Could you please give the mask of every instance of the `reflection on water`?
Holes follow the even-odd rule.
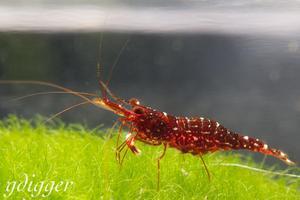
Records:
[[[98,31],[154,32],[179,32],[183,33],[210,32],[218,34],[222,33],[241,34],[258,34],[277,35],[296,34],[300,32],[300,4],[295,1],[289,1],[288,3],[274,4],[269,1],[250,3],[235,1],[226,2],[226,4],[221,1],[215,1],[211,3],[204,1],[200,2],[188,1],[184,3],[174,2],[169,1],[169,5],[166,1],[163,5],[157,2],[151,5],[144,2],[144,4],[126,4],[121,2],[110,5],[108,3],[95,5],[96,4],[68,4],[66,1],[64,5],[54,4],[41,5],[36,3],[31,5],[18,6],[13,4],[0,6],[0,31],[44,31],[48,32],[59,31],[81,31],[85,32]]]

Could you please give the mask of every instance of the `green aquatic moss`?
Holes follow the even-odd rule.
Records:
[[[10,194],[9,199],[76,199],[80,200],[91,199],[191,199],[293,199],[300,199],[299,184],[299,178],[289,178],[281,176],[275,177],[271,175],[235,167],[222,166],[217,163],[238,163],[250,166],[260,166],[249,159],[242,161],[238,155],[210,154],[204,157],[212,176],[211,182],[209,181],[199,158],[191,155],[183,155],[172,149],[168,149],[166,155],[161,162],[161,187],[159,191],[156,190],[157,180],[157,165],[156,158],[162,153],[162,147],[155,147],[137,143],[142,152],[141,156],[136,156],[128,152],[122,167],[119,166],[115,158],[115,149],[116,143],[115,130],[112,138],[108,137],[108,130],[90,130],[80,125],[66,125],[62,123],[54,125],[44,125],[41,119],[36,119],[31,122],[12,116],[0,122],[0,199]],[[68,180],[70,184],[66,191],[61,188],[55,189],[59,183],[64,187]],[[27,178],[27,187],[20,186],[18,191],[17,185],[23,182]],[[16,186],[12,192],[14,180]],[[7,189],[9,182],[11,187]],[[51,189],[51,183],[55,184]],[[28,187],[31,182],[31,188]]]

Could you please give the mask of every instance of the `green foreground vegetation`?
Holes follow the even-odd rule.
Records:
[[[40,199],[78,199],[83,200],[88,199],[176,199],[259,199],[300,199],[300,178],[275,177],[271,175],[240,168],[218,165],[218,163],[237,163],[259,167],[250,158],[242,161],[238,154],[228,155],[221,153],[210,154],[204,157],[212,176],[211,182],[209,181],[199,158],[191,155],[183,155],[174,149],[168,149],[166,155],[161,163],[161,187],[159,193],[156,189],[157,179],[157,164],[156,159],[162,151],[162,147],[149,146],[137,142],[137,146],[143,151],[139,157],[128,153],[121,168],[116,161],[115,156],[116,137],[108,138],[108,130],[90,130],[80,125],[65,125],[61,122],[54,125],[42,125],[42,119],[38,119],[31,122],[12,116],[0,122],[0,199]],[[295,170],[299,172],[299,168]]]

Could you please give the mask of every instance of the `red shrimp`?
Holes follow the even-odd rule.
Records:
[[[287,164],[294,164],[288,157],[286,154],[279,150],[271,148],[261,140],[233,132],[224,127],[217,122],[206,118],[198,117],[175,117],[164,112],[158,111],[149,107],[141,105],[137,99],[132,99],[127,103],[131,106],[131,110],[119,103],[116,103],[105,97],[103,98],[96,98],[92,101],[97,105],[111,111],[120,116],[121,116],[120,121],[130,128],[129,134],[127,137],[127,144],[136,154],[139,150],[134,145],[134,139],[155,146],[163,144],[165,146],[175,148],[184,153],[190,153],[194,155],[202,155],[210,152],[214,152],[220,150],[238,150],[243,149],[273,156],[283,161]]]
[[[162,154],[158,159],[158,189],[159,187],[160,161],[165,154],[167,147],[175,148],[184,153],[189,153],[200,156],[209,178],[211,178],[202,156],[204,154],[221,150],[247,150],[273,156],[290,165],[296,164],[290,160],[286,154],[279,150],[270,147],[261,140],[247,136],[242,135],[229,130],[217,122],[206,118],[198,117],[176,117],[140,104],[140,102],[136,99],[132,99],[126,102],[123,99],[121,103],[114,102],[110,100],[104,95],[104,98],[97,98],[93,99],[93,102],[101,107],[111,111],[120,116],[120,120],[124,126],[129,127],[129,132],[124,143],[117,148],[118,150],[122,150],[126,144],[134,154],[138,154],[141,151],[134,145],[134,141],[137,140],[147,144],[156,146],[163,145],[164,149]],[[110,93],[103,83],[102,82],[102,87]],[[131,108],[126,108],[123,104],[128,104]]]

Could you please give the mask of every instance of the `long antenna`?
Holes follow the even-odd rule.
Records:
[[[58,89],[69,93],[79,97],[85,100],[98,107],[98,106],[95,102],[83,95],[75,91],[65,87],[52,83],[41,81],[23,80],[0,80],[0,84],[27,84],[40,85],[47,86],[49,87]]]
[[[101,79],[101,66],[100,62],[101,62],[100,60],[102,56],[102,52],[103,40],[103,32],[101,32],[100,41],[99,41],[97,57],[97,76],[98,84],[100,88],[101,92],[103,98],[106,99],[107,97],[106,91],[104,87],[103,86]]]
[[[44,123],[46,123],[50,121],[60,115],[76,107],[78,107],[82,105],[84,105],[90,103],[89,101],[85,101],[78,103],[66,108],[63,110],[57,113],[56,113],[49,118],[44,121]]]
[[[103,99],[107,99],[107,95],[111,96],[113,99],[119,102],[127,104],[125,103],[128,103],[124,100],[115,96],[109,89],[108,86],[109,82],[111,79],[113,72],[114,69],[117,64],[119,59],[126,47],[129,41],[129,39],[128,38],[119,52],[111,68],[109,73],[109,77],[106,83],[104,83],[101,79],[101,67],[100,60],[102,55],[103,39],[103,33],[102,31],[100,38],[98,51],[97,62],[97,74],[98,84],[100,88],[102,95]]]
[[[107,88],[112,77],[113,71],[117,64],[122,54],[126,48],[130,40],[130,38],[128,38],[123,45],[116,58],[110,70],[108,78],[106,82],[106,83]]]
[[[74,95],[72,93],[63,91],[50,91],[48,92],[41,92],[33,93],[18,97],[7,100],[10,101],[17,101],[22,100],[27,98],[41,95],[50,94],[70,94]],[[83,92],[77,92],[77,94],[79,94],[87,96],[97,97],[97,95],[95,94]]]
[[[104,89],[106,93],[110,95],[113,99],[121,103],[126,104],[130,104],[125,100],[120,98],[114,95],[107,86],[106,84],[101,81],[100,82],[101,86],[102,84],[102,89]]]

